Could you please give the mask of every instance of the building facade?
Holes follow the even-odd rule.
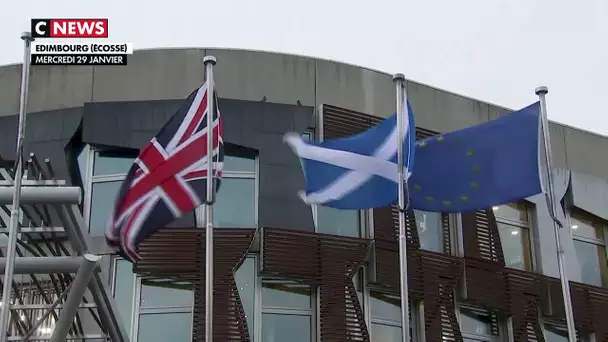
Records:
[[[115,299],[118,313],[132,341],[204,341],[205,264],[203,211],[198,208],[152,236],[139,247],[143,260],[135,266],[119,258],[104,244],[103,231],[116,193],[139,149],[156,133],[191,91],[204,82],[203,56],[217,56],[215,78],[223,120],[226,151],[224,180],[214,208],[215,244],[214,341],[298,342],[343,341],[401,341],[396,209],[390,207],[358,212],[306,206],[296,195],[304,183],[299,161],[282,141],[283,133],[294,131],[316,141],[359,133],[394,112],[395,94],[391,75],[325,60],[261,52],[207,49],[137,51],[125,67],[31,67],[25,151],[53,160],[55,176],[83,189],[82,213],[96,253],[104,255],[102,273]],[[567,341],[558,273],[554,231],[543,196],[539,195],[511,204],[458,215],[412,211],[408,213],[408,267],[413,341]],[[564,226],[562,239],[577,325],[580,341],[608,341],[608,328],[602,319],[608,312],[608,269],[605,242],[608,218],[608,138],[552,123],[551,131],[556,191],[564,210],[558,214]],[[422,138],[488,121],[508,110],[408,81],[408,96],[415,113],[418,138]],[[14,155],[21,65],[0,67],[0,155],[7,159]],[[533,89],[522,89],[530,93],[530,102],[535,101]]]

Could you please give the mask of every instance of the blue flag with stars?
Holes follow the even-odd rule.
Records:
[[[434,212],[463,212],[483,209],[519,200],[542,192],[539,153],[540,119],[539,102],[518,111],[504,115],[492,121],[449,133],[437,135],[417,143],[416,152],[416,161],[412,175],[409,180],[410,208]]]

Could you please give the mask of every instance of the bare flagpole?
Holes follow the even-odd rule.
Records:
[[[565,265],[565,256],[561,244],[560,230],[564,227],[558,220],[556,215],[557,211],[557,204],[553,182],[552,169],[552,155],[547,112],[546,105],[546,95],[548,92],[548,88],[544,86],[536,88],[535,92],[539,97],[540,102],[541,120],[543,131],[544,146],[547,169],[547,177],[548,189],[547,200],[552,218],[554,229],[558,263],[558,267],[560,276],[566,319],[568,334],[570,342],[577,342],[576,330],[574,321],[569,282],[567,276]]]
[[[399,180],[398,187],[399,238],[400,284],[402,332],[402,342],[410,342],[409,300],[408,287],[407,260],[407,241],[405,216],[406,212],[405,191],[404,158],[404,131],[403,124],[405,119],[404,100],[405,78],[403,74],[396,74],[392,77],[396,87],[396,112],[398,135],[398,145],[397,149],[398,163],[398,176]]]
[[[213,68],[216,63],[216,58],[213,56],[205,56],[203,61],[206,68],[207,100],[207,107],[208,111],[207,116],[207,156],[208,160],[207,171],[207,183],[205,209],[206,229],[206,242],[205,246],[206,256],[206,266],[205,277],[206,283],[205,296],[205,320],[205,342],[213,342],[213,261],[213,205],[215,198],[215,190],[213,172],[213,124],[215,109],[215,96],[214,87]]]
[[[24,56],[21,77],[20,104],[17,141],[16,160],[16,165],[14,171],[14,192],[10,220],[9,227],[8,242],[6,254],[6,265],[5,269],[2,296],[0,320],[0,342],[6,342],[8,337],[8,331],[11,306],[11,298],[17,242],[17,236],[19,232],[19,224],[21,187],[23,175],[23,153],[27,106],[28,91],[30,68],[30,59],[31,43],[33,39],[30,32],[23,32],[21,38],[24,42]]]

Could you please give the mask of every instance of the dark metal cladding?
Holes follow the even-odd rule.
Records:
[[[135,269],[137,273],[160,278],[176,278],[194,283],[194,300],[193,341],[205,341],[205,230],[198,228],[171,228],[158,231],[147,240],[141,244],[139,250],[142,260],[136,264]],[[250,341],[244,309],[239,294],[234,277],[234,271],[239,265],[249,249],[255,233],[254,229],[232,229],[223,228],[214,230],[214,341]]]
[[[320,288],[320,333],[322,341],[355,341],[370,342],[369,334],[359,300],[353,282],[353,278],[363,264],[367,255],[370,244],[369,240],[308,232],[271,228],[263,228],[262,235],[262,275],[295,280]]]

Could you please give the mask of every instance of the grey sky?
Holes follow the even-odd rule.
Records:
[[[549,86],[548,109],[550,119],[579,128],[608,135],[608,110],[605,104],[608,88],[608,0],[416,0],[316,0],[296,1],[274,0],[202,0],[142,1],[106,0],[102,2],[75,0],[49,1],[45,0],[7,1],[0,12],[0,65],[22,62],[22,46],[19,33],[29,29],[29,18],[80,17],[96,17],[109,18],[110,40],[133,42],[135,49],[165,47],[220,47],[265,50],[306,55],[351,63],[391,73],[401,72],[409,79],[510,108],[519,108],[537,100],[533,89],[540,84]]]

